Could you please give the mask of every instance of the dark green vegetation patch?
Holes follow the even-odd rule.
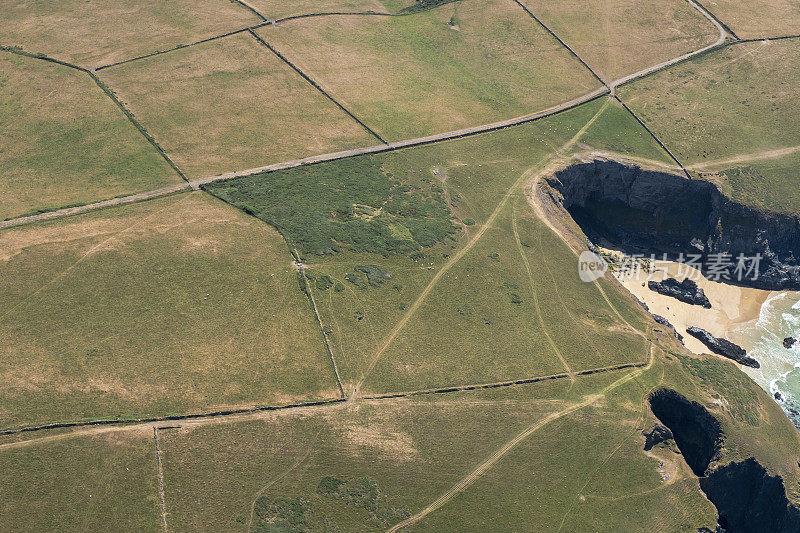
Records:
[[[415,3],[402,9],[400,13],[416,13],[424,11],[438,7],[443,5],[460,1],[461,0],[415,0]]]
[[[407,508],[397,508],[390,505],[381,497],[377,482],[366,477],[355,479],[344,479],[326,475],[320,482],[316,491],[324,497],[342,501],[350,505],[363,508],[368,511],[370,520],[374,525],[385,527],[395,522],[403,520],[411,515]]]
[[[341,478],[333,476],[325,476],[319,482],[316,491],[319,496],[312,498],[313,502],[308,500],[290,497],[271,497],[263,494],[256,500],[254,508],[254,531],[261,533],[305,533],[313,531],[346,531],[338,521],[342,518],[337,512],[336,507],[342,507],[362,514],[366,511],[366,516],[371,526],[382,529],[411,515],[410,511],[404,507],[396,507],[389,504],[379,490],[377,481],[367,477],[351,478]]]
[[[311,531],[306,514],[310,506],[307,502],[298,499],[281,497],[272,499],[262,495],[256,500],[254,510],[257,521],[255,531],[262,533],[302,533]]]
[[[298,246],[303,252],[323,255],[332,253],[346,247],[355,252],[367,252],[385,255],[412,252],[435,244],[456,232],[440,188],[422,181],[411,183],[385,172],[374,158],[360,157],[323,164],[249,176],[203,186],[207,191],[276,227],[292,245]]]

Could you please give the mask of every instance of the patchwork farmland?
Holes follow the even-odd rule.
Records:
[[[800,16],[792,2],[764,0],[766,16],[731,1],[546,3],[533,0],[332,0],[288,3],[271,0],[68,1],[53,3],[11,0],[0,7],[6,23],[0,32],[0,513],[6,531],[421,531],[530,530],[685,531],[748,523],[720,493],[715,476],[753,462],[773,505],[759,509],[776,531],[797,531],[800,434],[775,399],[729,359],[691,351],[609,272],[586,282],[577,276],[578,255],[597,249],[584,222],[549,185],[558,171],[581,163],[613,161],[630,169],[711,183],[729,200],[771,216],[797,217],[797,38],[791,22]],[[715,420],[720,436],[704,471],[698,474],[690,442],[702,440],[695,413],[670,426],[655,406],[671,394]],[[650,445],[662,427],[670,436]]]

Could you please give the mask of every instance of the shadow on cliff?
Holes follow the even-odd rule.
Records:
[[[576,163],[554,173],[547,181],[551,188],[554,200],[563,206],[590,239],[628,253],[665,254],[672,259],[700,254],[703,264],[708,264],[708,254],[727,253],[733,262],[741,254],[749,258],[761,254],[757,278],[751,273],[738,283],[768,290],[800,289],[800,218],[759,210],[737,203],[726,197],[710,181],[694,180],[666,172],[649,170],[612,160],[598,158],[592,161]]]
[[[700,487],[717,509],[719,517],[718,530],[733,533],[745,532],[800,533],[800,509],[791,505],[787,498],[782,478],[778,476],[769,476],[764,467],[755,459],[751,457],[741,462],[733,462],[723,466],[711,466],[718,458],[723,445],[724,437],[717,419],[700,404],[689,400],[673,390],[661,389],[652,393],[649,398],[652,412],[671,432],[676,444],[687,463],[699,479]]]

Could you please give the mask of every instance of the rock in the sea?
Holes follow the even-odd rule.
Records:
[[[739,346],[725,339],[716,337],[707,331],[697,327],[693,326],[686,329],[687,333],[698,339],[713,352],[717,354],[731,359],[743,365],[755,368],[760,368],[760,363],[756,360],[748,356],[745,350]]]
[[[784,347],[788,349],[792,348],[792,347],[797,341],[796,339],[790,336],[784,339],[783,342]]]
[[[648,288],[657,293],[675,298],[683,302],[694,305],[699,305],[705,308],[711,308],[711,304],[704,292],[693,280],[687,278],[680,282],[673,278],[668,278],[661,282],[651,281],[648,282]]]
[[[644,450],[648,451],[660,443],[670,440],[674,438],[672,431],[662,424],[657,424],[648,432],[643,432],[645,439],[645,443]]]

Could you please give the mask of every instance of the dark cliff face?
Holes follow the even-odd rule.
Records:
[[[741,462],[735,462],[722,466],[708,468],[718,456],[723,443],[723,437],[719,423],[701,404],[689,400],[673,390],[661,389],[652,393],[649,398],[652,412],[668,429],[662,433],[671,432],[677,446],[692,471],[699,477],[700,487],[717,509],[719,517],[719,529],[728,533],[751,532],[800,533],[800,509],[791,505],[786,496],[783,480],[780,476],[769,476],[764,467],[751,457]]]
[[[699,480],[702,489],[718,510],[720,527],[729,532],[747,532],[800,533],[800,509],[791,506],[786,496],[782,479],[778,476],[769,476],[763,467],[752,457],[744,461],[731,463],[723,467],[717,468],[706,477]]]
[[[760,211],[737,203],[724,196],[712,183],[689,179],[666,172],[652,171],[610,160],[597,159],[590,162],[574,164],[555,173],[548,181],[551,187],[560,193],[563,204],[591,240],[606,240],[628,253],[665,254],[674,259],[681,254],[701,254],[706,258],[708,254],[729,253],[734,261],[741,253],[748,257],[762,254],[757,280],[749,276],[737,283],[770,290],[800,289],[800,221],[797,217]]]
[[[712,461],[716,459],[722,444],[722,434],[719,423],[700,403],[690,401],[676,392],[668,389],[661,389],[652,393],[649,400],[653,414],[673,433],[675,442],[695,475],[703,476]]]

